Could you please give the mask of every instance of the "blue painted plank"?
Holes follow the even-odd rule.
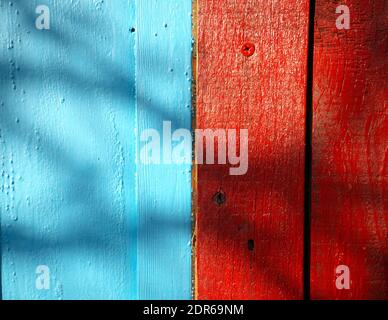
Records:
[[[168,143],[162,143],[161,163],[148,165],[139,160],[138,177],[138,208],[139,218],[138,241],[138,299],[190,299],[191,293],[191,164],[168,164],[170,151],[167,147]],[[136,0],[137,16],[136,69],[137,112],[138,124],[138,140],[147,128],[156,130],[161,140],[163,135],[163,122],[171,123],[172,131],[179,129],[191,130],[191,48],[192,44],[191,27],[191,0]],[[148,143],[140,143],[138,150],[139,154]],[[177,147],[183,142],[175,141],[172,148]],[[190,149],[190,144],[185,150]]]
[[[0,26],[0,82],[0,194],[2,273],[2,293],[4,299],[126,299],[137,297],[137,216],[135,184],[135,158],[136,148],[134,128],[136,116],[134,86],[135,65],[134,56],[135,33],[130,30],[135,23],[134,1],[123,0],[105,1],[90,0],[76,1],[42,0],[50,8],[50,30],[37,30],[35,26],[36,7],[41,1],[1,0],[2,22]],[[50,285],[48,290],[45,270],[41,265],[49,267]]]
[[[2,275],[3,299],[188,299],[191,295],[191,163],[180,165],[163,164],[150,166],[135,162],[136,149],[140,153],[139,132],[149,128],[157,129],[162,135],[162,121],[171,121],[173,129],[191,127],[191,1],[119,0],[112,2],[93,0],[65,3],[52,0],[44,2],[50,10],[50,30],[37,30],[35,26],[37,3],[18,0],[10,2],[1,0],[0,5],[6,21],[1,27],[0,148],[1,177],[0,192]],[[49,272],[49,287],[45,288],[45,272]]]

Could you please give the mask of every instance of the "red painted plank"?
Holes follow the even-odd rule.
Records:
[[[198,65],[196,122],[198,128],[249,129],[249,170],[245,176],[229,176],[229,165],[198,165],[196,205],[196,297],[200,299],[301,299],[303,295],[303,219],[305,108],[309,0],[272,1],[254,0],[198,0]],[[214,196],[219,190],[224,196],[217,205]]]
[[[313,168],[312,239],[311,291],[313,299],[388,299],[388,128],[387,105],[388,99],[387,80],[387,53],[388,7],[385,0],[353,0],[341,1],[350,8],[350,30],[336,28],[336,13],[337,1],[318,0],[316,9],[314,91]],[[346,265],[350,272],[350,289],[337,289],[345,284],[345,279],[337,282],[336,268],[340,265]]]

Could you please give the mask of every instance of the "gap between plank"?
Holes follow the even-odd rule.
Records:
[[[316,0],[310,0],[308,35],[308,57],[307,74],[306,97],[306,118],[305,151],[305,174],[304,207],[304,266],[303,270],[304,286],[304,300],[310,300],[310,294],[311,244],[311,222],[312,180],[312,137],[313,115],[313,80],[314,58],[314,36],[315,16]]]

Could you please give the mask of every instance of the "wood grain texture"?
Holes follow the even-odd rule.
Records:
[[[196,297],[202,299],[303,299],[303,204],[304,182],[305,100],[309,1],[292,0],[284,1],[242,0],[199,0],[198,33],[197,128],[249,129],[249,172],[242,176],[229,176],[229,165],[198,165],[196,235]],[[240,52],[246,41],[254,44],[256,48],[254,55],[247,57]],[[218,191],[222,191],[227,199],[220,207],[212,200]],[[248,243],[252,239],[255,249],[249,250]]]
[[[5,23],[1,25],[1,46],[0,189],[2,276],[2,291],[4,299],[190,299],[191,293],[191,164],[146,166],[135,160],[140,147],[139,133],[148,128],[157,129],[162,137],[162,121],[171,121],[174,128],[191,129],[191,0],[179,1],[164,0],[66,1],[47,0],[46,4],[50,10],[50,30],[36,30],[35,25],[35,7],[33,2],[0,0],[1,10],[5,16]],[[35,285],[36,269],[40,264],[49,266],[51,283],[49,290],[38,290]]]
[[[6,1],[0,0],[3,21],[1,25],[0,120],[0,200],[1,222],[2,287],[3,299],[129,299],[135,285],[131,275],[131,265],[136,248],[130,232],[135,214],[135,152],[134,53],[135,35],[129,31],[135,22],[133,3],[126,0],[104,1],[43,1],[50,8],[50,30],[35,29],[36,2],[20,0]],[[36,270],[39,265],[46,265],[50,271],[50,289],[39,291],[35,284],[37,277]]]
[[[387,3],[383,0],[366,1],[358,0],[348,0],[341,3],[349,6],[351,22],[349,30],[337,30],[335,22],[339,14],[335,14],[338,1],[330,1],[319,0],[316,7],[314,84],[313,174],[311,294],[313,299],[388,299],[388,129],[387,105],[388,101],[387,78],[388,71],[387,60],[388,38]],[[337,290],[335,283],[336,277],[335,269],[339,265],[347,265],[350,269],[350,290]]]
[[[139,162],[137,179],[138,191],[138,255],[137,275],[138,279],[138,299],[190,299],[191,295],[191,164],[168,164],[164,162],[160,164],[147,165]],[[172,130],[181,129],[191,130],[191,48],[192,44],[191,29],[191,0],[136,0],[137,16],[136,69],[137,120],[139,136],[144,130],[153,129],[158,131],[162,140],[163,121],[171,122]],[[168,150],[164,148],[161,153],[162,160]],[[141,149],[145,144],[138,144]]]

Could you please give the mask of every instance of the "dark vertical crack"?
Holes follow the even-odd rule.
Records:
[[[306,118],[305,151],[305,177],[304,214],[305,212],[304,221],[304,300],[310,300],[310,288],[311,252],[311,206],[312,194],[311,196],[312,188],[312,146],[313,112],[313,78],[314,56],[314,34],[315,18],[316,0],[310,0],[309,20],[308,37],[308,58],[307,75],[306,98]]]

